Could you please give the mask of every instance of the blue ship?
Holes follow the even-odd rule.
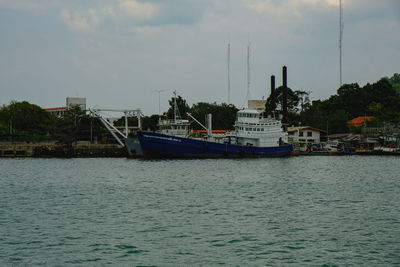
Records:
[[[136,134],[141,145],[143,156],[147,158],[229,158],[252,157],[274,157],[289,156],[293,152],[293,148],[291,144],[284,144],[276,146],[266,147],[262,147],[247,145],[236,144],[232,143],[232,138],[224,138],[222,142],[211,141],[193,138],[188,138],[152,132],[140,131]]]
[[[189,136],[189,124],[188,120],[179,120],[179,119],[160,121],[159,126],[159,132],[138,131],[137,138],[140,144],[140,148],[143,156],[149,158],[226,158],[249,157],[279,157],[292,155],[293,150],[293,146],[287,143],[287,133],[282,130],[282,125],[280,121],[270,118],[263,118],[259,112],[255,110],[244,109],[237,112],[237,119],[234,126],[236,130],[220,135],[213,135],[210,130],[211,122],[209,122],[208,134],[205,136]],[[134,150],[129,145],[129,140],[126,141],[128,151]]]

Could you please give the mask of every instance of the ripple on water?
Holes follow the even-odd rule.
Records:
[[[231,266],[263,266],[267,265],[288,266],[395,266],[400,264],[400,204],[399,157],[297,157],[280,159],[208,160],[157,160],[153,161],[118,159],[0,159],[0,266],[27,265],[71,265],[204,266],[224,265]]]

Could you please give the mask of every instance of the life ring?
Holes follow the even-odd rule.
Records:
[[[307,148],[306,151],[308,153],[310,153],[310,148]]]

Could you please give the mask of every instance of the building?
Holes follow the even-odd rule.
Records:
[[[86,111],[86,98],[68,97],[66,99],[66,106],[61,107],[49,108],[45,108],[46,111],[53,114],[58,117],[61,117],[67,110],[68,109],[74,106],[78,106],[82,109],[80,110]]]
[[[375,117],[371,116],[359,116],[347,122],[348,125],[351,126],[355,127],[359,127],[363,126],[364,122],[369,122],[375,119]]]
[[[260,113],[264,112],[265,111],[265,107],[267,100],[248,100],[248,108],[251,109],[256,110]]]
[[[67,109],[68,109],[74,106],[78,106],[80,107],[82,111],[86,111],[86,98],[71,97],[67,97],[66,100],[66,105]]]
[[[287,131],[288,133],[288,139],[290,143],[319,144],[321,143],[321,134],[326,134],[326,131],[308,126],[305,126],[301,127],[289,127]]]
[[[67,108],[65,107],[57,107],[53,108],[45,108],[44,110],[58,117],[60,117],[66,112]]]

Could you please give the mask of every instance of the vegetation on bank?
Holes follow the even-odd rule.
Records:
[[[325,100],[310,101],[310,92],[288,89],[288,125],[307,125],[322,129],[329,129],[329,133],[349,132],[347,122],[355,117],[362,116],[373,116],[377,119],[372,123],[378,127],[385,123],[400,124],[400,74],[395,73],[391,78],[383,78],[372,84],[367,84],[361,88],[357,83],[342,85],[334,95]],[[76,107],[70,108],[62,117],[57,117],[47,112],[38,106],[25,101],[13,102],[0,108],[0,141],[37,141],[54,140],[67,144],[71,144],[75,141],[82,140],[103,142],[110,137],[108,132],[97,118]],[[231,104],[222,103],[222,104],[201,102],[193,104],[191,108],[183,97],[177,96],[177,104],[182,118],[187,119],[187,111],[198,120],[205,125],[205,116],[210,113],[213,115],[212,124],[213,129],[219,129],[232,130],[238,108]],[[282,102],[282,87],[277,87],[273,95],[268,97],[265,111],[267,115],[279,116]],[[142,128],[148,130],[156,130],[159,118],[159,114],[142,117]],[[163,117],[173,119],[173,97],[169,101],[170,107]],[[129,119],[129,126],[137,125],[137,118],[133,117]],[[115,126],[124,125],[124,117],[115,122]],[[192,123],[192,129],[202,129],[197,123]]]
[[[325,100],[315,100],[310,103],[309,98],[309,93],[302,91],[294,91],[289,88],[287,96],[288,102],[288,124],[297,126],[300,125],[307,125],[322,129],[329,130],[329,133],[342,133],[352,131],[356,131],[356,129],[349,129],[347,122],[352,119],[359,116],[373,116],[377,118],[369,126],[381,127],[384,123],[397,124],[400,122],[400,74],[395,74],[390,78],[383,78],[372,84],[367,84],[361,88],[357,83],[343,85],[336,91],[338,92]],[[282,97],[282,87],[275,89],[275,94],[271,96],[267,99],[266,110],[267,114],[271,114],[275,110],[280,110],[280,105]]]

